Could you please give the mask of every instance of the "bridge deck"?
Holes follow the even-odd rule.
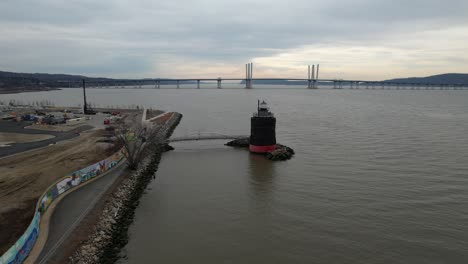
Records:
[[[245,138],[249,136],[243,135],[196,135],[198,136],[194,136],[178,137],[168,139],[168,142],[172,142],[189,141],[210,140],[227,139],[236,139]]]
[[[89,86],[101,87],[106,87],[121,86],[123,89],[126,86],[136,85],[134,86],[152,85],[158,88],[162,85],[169,85],[167,84],[177,85],[177,89],[180,85],[184,85],[188,83],[197,85],[198,89],[203,82],[218,82],[218,88],[222,88],[221,83],[226,81],[237,82],[245,81],[245,83],[250,83],[249,89],[257,81],[291,81],[291,85],[294,82],[306,82],[308,84],[308,88],[318,88],[317,85],[327,85],[332,86],[337,89],[341,89],[348,85],[350,88],[369,87],[394,87],[404,89],[408,88],[412,89],[424,88],[431,89],[429,88],[452,89],[467,89],[468,85],[464,84],[430,83],[414,82],[392,81],[349,80],[339,79],[318,79],[296,78],[266,78],[252,78],[248,79],[244,78],[177,78],[163,79],[159,78],[143,79],[100,80],[87,80]],[[78,87],[75,82],[70,82],[64,81],[64,86],[73,86],[70,84],[74,83],[73,87]]]

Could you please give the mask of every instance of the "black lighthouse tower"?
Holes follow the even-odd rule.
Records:
[[[257,113],[256,111],[251,118],[251,130],[249,150],[254,153],[264,153],[273,151],[276,147],[276,134],[275,136],[276,119],[272,113],[271,113],[267,104],[265,101],[258,101]]]

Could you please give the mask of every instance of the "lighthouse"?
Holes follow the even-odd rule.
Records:
[[[255,112],[251,118],[251,129],[249,149],[251,153],[266,153],[275,150],[276,146],[276,134],[275,136],[276,119],[270,111],[269,107],[265,101],[260,102],[259,99],[257,107],[257,112]]]

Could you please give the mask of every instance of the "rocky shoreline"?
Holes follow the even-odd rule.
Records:
[[[126,245],[128,240],[128,229],[133,220],[135,210],[139,203],[140,198],[148,184],[153,178],[158,168],[162,153],[170,149],[164,143],[154,150],[152,155],[147,157],[140,165],[139,168],[125,179],[107,202],[100,218],[95,226],[95,230],[86,241],[85,240],[70,258],[69,263],[91,264],[94,263],[114,263],[119,257],[119,253],[122,247]],[[174,113],[170,120],[167,121],[167,131],[165,131],[165,138],[170,137],[182,118],[182,114],[178,113]]]
[[[270,160],[275,161],[279,161],[288,160],[292,158],[292,157],[295,153],[293,149],[284,145],[278,144],[276,144],[276,149],[273,151],[264,154],[265,157]],[[250,139],[251,138],[247,137],[246,138],[242,138],[233,140],[226,143],[225,145],[228,146],[242,148],[248,148],[250,143]]]

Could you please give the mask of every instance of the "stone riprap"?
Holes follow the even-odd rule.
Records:
[[[292,157],[295,153],[293,149],[289,147],[280,144],[276,144],[276,149],[270,152],[264,153],[263,155],[268,159],[274,161],[284,160],[288,160],[292,158]],[[250,143],[250,139],[247,137],[245,138],[237,139],[230,141],[225,144],[227,146],[243,148],[248,148]]]
[[[151,155],[144,159],[137,170],[125,178],[117,189],[106,203],[100,218],[95,226],[95,230],[86,241],[85,240],[70,258],[69,263],[91,264],[98,263],[114,263],[119,257],[119,253],[122,247],[125,246],[128,240],[128,227],[132,223],[135,209],[138,205],[140,198],[149,182],[153,179],[158,167],[163,152],[170,149],[163,143],[154,150]],[[166,124],[165,137],[169,138],[179,123],[182,117],[181,113],[174,113]]]

